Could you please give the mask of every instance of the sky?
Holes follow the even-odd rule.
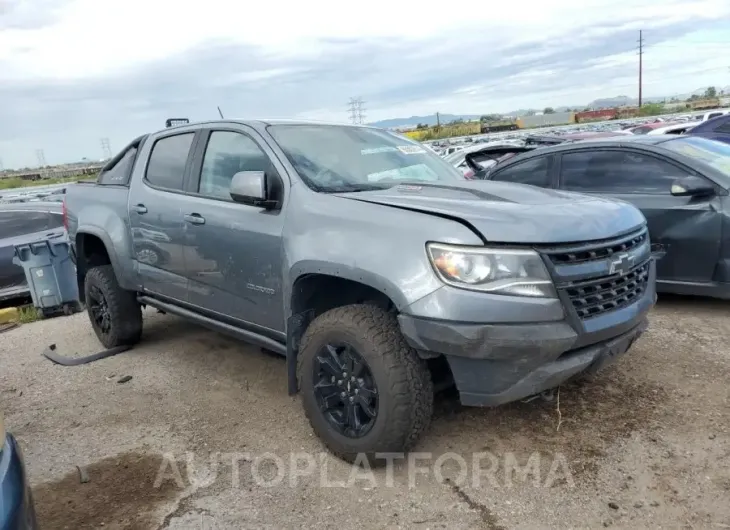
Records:
[[[227,118],[306,118],[347,122],[349,97],[363,98],[367,121],[436,113],[477,114],[587,103],[598,98],[637,94],[637,40],[642,29],[645,41],[644,96],[662,96],[690,92],[703,86],[730,86],[730,3],[726,0],[527,0],[517,4],[462,0],[458,3],[370,0],[363,4],[329,0],[269,0],[265,2],[142,0],[0,0],[0,159],[5,169],[38,165],[38,149],[49,164],[101,158],[103,137],[116,152],[135,136],[164,127],[165,118],[213,119],[219,105]]]

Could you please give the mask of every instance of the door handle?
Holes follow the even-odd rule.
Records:
[[[133,209],[136,213],[140,214],[144,214],[148,212],[148,209],[142,204],[138,204],[134,206],[133,205]]]
[[[196,213],[191,213],[193,214],[188,214],[184,215],[184,220],[189,223],[197,225],[200,225],[205,224],[205,218],[200,215]]]

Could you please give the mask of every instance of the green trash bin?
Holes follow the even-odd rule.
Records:
[[[13,263],[23,267],[34,306],[45,316],[50,316],[57,313],[71,314],[80,310],[79,298],[75,267],[71,258],[69,244],[64,234],[51,238],[15,246],[15,252]]]

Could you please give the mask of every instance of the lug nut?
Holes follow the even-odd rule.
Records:
[[[356,377],[355,376],[351,376],[351,381],[354,381],[352,382],[356,381]]]
[[[344,398],[346,394],[344,393],[346,392],[343,392],[339,395],[343,398]]]
[[[355,394],[359,394],[359,389],[356,389],[354,390]]]
[[[334,383],[336,379],[335,376],[332,376],[331,378],[331,382],[332,382]]]
[[[343,383],[343,381],[342,380],[338,380],[337,383],[337,385],[342,385]]]
[[[350,402],[353,402],[354,401],[354,397],[351,396],[349,399]]]

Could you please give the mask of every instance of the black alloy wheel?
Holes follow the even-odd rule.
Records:
[[[378,393],[374,378],[369,367],[363,357],[348,343],[327,343],[318,353],[313,364],[313,385],[316,400],[329,424],[339,433],[350,438],[361,438],[369,432],[376,421],[378,409]]]
[[[87,301],[91,315],[99,329],[102,333],[107,334],[111,331],[111,315],[108,303],[102,291],[97,286],[91,286],[89,290],[89,300]]]

